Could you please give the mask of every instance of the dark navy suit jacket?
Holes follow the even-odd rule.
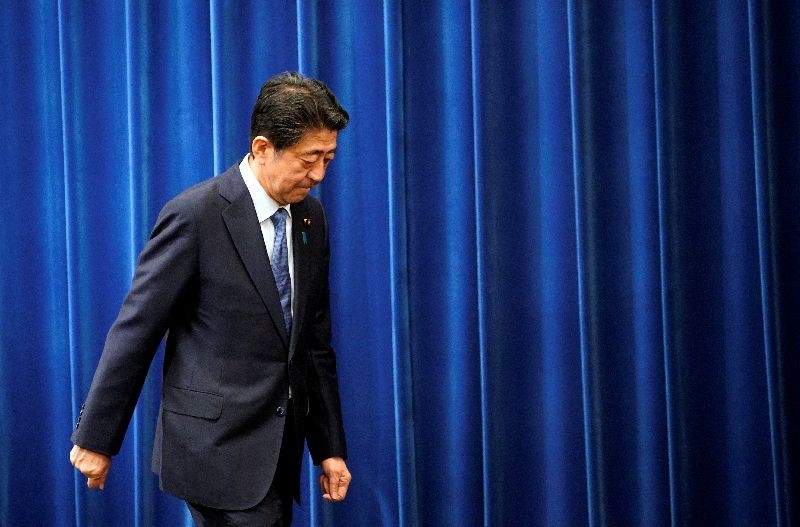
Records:
[[[273,478],[281,445],[290,385],[298,452],[305,438],[315,464],[330,456],[346,456],[334,352],[331,347],[328,274],[329,256],[327,224],[321,204],[311,197],[292,205],[295,290],[292,335],[286,334],[279,298],[254,206],[236,165],[224,173],[186,190],[163,207],[148,243],[139,258],[132,286],[110,331],[88,395],[72,438],[74,444],[110,455],[117,455],[153,356],[166,332],[162,399],[153,454],[153,469],[160,477],[162,490],[189,501],[214,508],[241,509],[252,507],[264,497]]]

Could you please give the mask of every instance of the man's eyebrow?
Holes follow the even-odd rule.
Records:
[[[317,149],[305,151],[300,155],[318,155],[322,154],[327,153],[335,154],[336,150],[336,148],[331,149],[333,150],[327,151],[321,149]]]

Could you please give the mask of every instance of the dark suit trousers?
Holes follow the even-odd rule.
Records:
[[[199,527],[225,527],[229,526],[258,527],[287,527],[291,525],[293,501],[293,495],[299,475],[298,470],[298,454],[293,432],[294,426],[291,399],[286,412],[286,419],[278,465],[271,485],[264,499],[252,508],[241,510],[221,510],[187,502],[190,511],[195,524]]]

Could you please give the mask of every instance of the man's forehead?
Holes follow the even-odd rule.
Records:
[[[320,153],[335,152],[337,145],[337,132],[329,130],[313,130],[308,132],[304,135],[296,146],[297,150],[302,153]]]

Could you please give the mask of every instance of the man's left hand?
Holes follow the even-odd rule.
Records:
[[[332,457],[326,459],[321,462],[321,467],[323,471],[319,479],[320,485],[323,491],[323,499],[332,502],[337,502],[342,501],[345,497],[352,478],[342,457]]]

